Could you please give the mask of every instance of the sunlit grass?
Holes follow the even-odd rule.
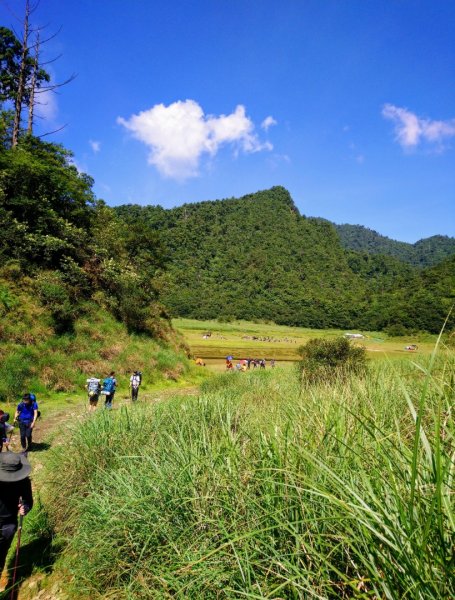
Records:
[[[449,598],[455,595],[453,572],[455,524],[454,497],[455,444],[453,422],[455,360],[451,354],[422,361],[417,365],[385,361],[370,365],[370,376],[302,388],[293,369],[244,373],[229,373],[206,381],[198,398],[176,398],[151,406],[136,406],[113,413],[100,412],[78,427],[71,442],[54,456],[49,496],[64,499],[53,507],[54,524],[67,543],[63,563],[77,583],[77,596],[87,598],[308,598]]]

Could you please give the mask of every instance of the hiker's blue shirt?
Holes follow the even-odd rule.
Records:
[[[34,420],[34,411],[38,409],[38,405],[36,401],[29,404],[22,402],[17,406],[17,410],[19,413],[18,417],[19,421],[30,421],[30,422]]]

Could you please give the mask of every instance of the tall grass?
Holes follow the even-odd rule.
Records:
[[[61,540],[66,541],[63,564],[73,576],[78,597],[115,599],[182,598],[448,598],[455,597],[454,559],[455,520],[454,501],[454,357],[448,355],[428,364],[417,366],[377,363],[371,367],[370,377],[301,388],[298,376],[283,371],[228,374],[205,383],[199,398],[177,398],[152,406],[134,406],[114,414],[100,411],[74,432],[71,442],[54,455],[48,494],[53,501],[53,519]]]

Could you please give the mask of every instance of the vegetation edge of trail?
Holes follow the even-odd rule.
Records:
[[[53,487],[64,491],[69,501],[57,507],[53,517],[60,538],[66,543],[60,566],[77,579],[79,597],[163,597],[184,592],[187,598],[239,597],[245,595],[301,597],[307,593],[327,597],[363,597],[370,594],[406,597],[407,590],[420,590],[426,599],[450,597],[454,592],[448,559],[453,546],[454,507],[450,495],[454,421],[445,417],[453,404],[453,353],[442,352],[431,369],[424,359],[420,369],[406,363],[374,363],[370,375],[304,387],[289,372],[271,371],[214,377],[203,384],[199,397],[171,398],[164,403],[96,415],[75,432],[66,451],[53,454]],[[408,403],[421,406],[420,437],[424,431],[429,446],[423,448]],[[117,441],[127,434],[130,443],[127,452]]]

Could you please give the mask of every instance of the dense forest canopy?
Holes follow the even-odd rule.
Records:
[[[156,206],[143,207],[128,205],[115,208],[121,219],[145,223],[161,235],[168,257],[167,270],[159,276],[159,283],[163,300],[173,315],[197,318],[232,318],[269,320],[282,324],[323,328],[327,327],[356,328],[375,330],[387,328],[395,332],[414,330],[439,331],[454,301],[455,275],[453,257],[449,257],[435,267],[420,270],[390,255],[347,250],[342,246],[336,226],[323,219],[310,218],[300,215],[288,191],[280,186],[240,198],[188,204],[169,210]]]

